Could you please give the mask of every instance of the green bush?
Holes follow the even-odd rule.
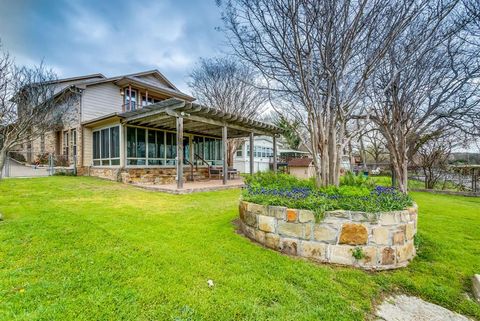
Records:
[[[368,180],[358,178],[358,176],[350,177],[344,180],[340,187],[330,186],[322,188],[317,188],[312,180],[302,180],[286,174],[258,173],[259,174],[250,175],[245,178],[246,188],[244,188],[242,195],[245,201],[266,205],[286,206],[291,208],[306,209],[314,211],[319,218],[324,211],[342,209],[355,211],[376,212],[400,210],[412,205],[412,201],[410,197],[401,193],[395,189],[389,187],[375,186]]]
[[[19,162],[24,163],[26,162],[26,159],[24,155],[20,153],[16,152],[11,152],[9,155],[11,158]]]
[[[38,154],[36,157],[36,162],[37,160],[39,164],[44,165],[48,164],[49,162],[49,155],[50,155],[47,151],[46,153]]]
[[[353,186],[362,186],[371,188],[375,186],[375,181],[370,178],[360,173],[356,175],[352,172],[348,171],[345,175],[341,177],[340,181],[340,185]]]
[[[57,176],[76,176],[76,174],[72,171],[57,171],[52,175]]]

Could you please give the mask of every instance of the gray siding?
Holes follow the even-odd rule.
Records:
[[[117,86],[111,83],[104,83],[102,84],[87,86],[83,94],[82,101],[82,121],[86,121],[116,112],[120,113],[122,110],[123,98],[120,93],[120,87]]]
[[[158,78],[153,75],[146,75],[144,76],[138,76],[135,78],[141,79],[141,80],[150,84],[153,86],[157,86],[163,88],[167,88],[172,90],[176,90],[172,87],[166,82],[165,81]]]

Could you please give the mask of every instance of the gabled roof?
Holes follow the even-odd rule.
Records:
[[[173,89],[177,91],[179,91],[179,89],[172,83],[157,69],[154,69],[152,70],[141,72],[125,75],[123,76],[128,77],[137,77],[149,75],[152,75],[164,81]]]
[[[289,161],[288,164],[289,167],[308,167],[313,161],[313,159],[311,158],[296,158]]]
[[[196,99],[182,92],[175,86],[157,69],[147,71],[135,73],[100,79],[95,79],[82,83],[82,85],[87,86],[110,82],[118,83],[127,82],[133,82],[140,85],[154,89],[156,89],[167,94],[174,95],[191,102]],[[160,80],[164,81],[169,87],[160,85],[152,82],[146,79],[142,79],[141,76],[152,75]]]
[[[79,82],[91,80],[93,81],[96,80],[104,79],[106,78],[103,74],[99,73],[94,73],[96,74],[92,74],[80,76],[65,78],[57,79],[45,82],[46,84],[50,84],[56,83],[60,84],[66,82],[74,82],[79,81]]]

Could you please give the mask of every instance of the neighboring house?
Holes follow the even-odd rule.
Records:
[[[314,159],[305,157],[306,158],[299,158],[293,159],[288,162],[288,170],[290,174],[298,178],[303,179],[308,179],[314,177],[315,177],[315,169],[313,164],[313,160]]]
[[[273,141],[272,137],[266,136],[258,136],[254,138],[254,172],[271,170],[273,162]],[[234,160],[234,166],[240,173],[250,173],[250,148],[248,139],[244,139],[244,142],[237,148]],[[280,164],[288,161],[290,158],[308,155],[308,152],[287,149],[281,141],[277,141],[277,159]]]
[[[281,132],[277,127],[256,121],[237,115],[222,113],[217,110],[194,103],[194,98],[182,92],[177,88],[157,70],[143,72],[108,78],[100,74],[57,80],[59,91],[70,86],[80,90],[80,98],[70,111],[67,123],[54,132],[47,133],[29,144],[33,150],[39,154],[48,153],[64,159],[69,166],[75,165],[80,175],[93,175],[126,182],[163,183],[181,182],[185,179],[210,176],[210,167],[223,165],[224,138],[239,138],[253,135],[277,135]]]
[[[305,157],[301,158],[295,158],[291,159],[288,163],[288,172],[292,175],[302,179],[306,179],[310,178],[315,177],[315,169],[312,158]],[[342,176],[346,171],[352,171],[350,161],[348,156],[343,156],[341,164],[340,172]]]

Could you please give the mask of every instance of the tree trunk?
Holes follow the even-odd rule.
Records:
[[[2,179],[3,169],[7,158],[7,154],[6,150],[2,149],[1,151],[0,149],[0,179]]]
[[[335,133],[331,131],[329,137],[329,142],[328,149],[329,147],[328,162],[329,172],[327,185],[335,185],[335,175],[337,170],[337,166],[336,162],[337,158],[337,148],[336,144]]]
[[[401,192],[406,194],[408,191],[408,163],[406,155],[405,154],[405,158],[403,158],[399,167],[398,178],[398,183],[399,189]]]

